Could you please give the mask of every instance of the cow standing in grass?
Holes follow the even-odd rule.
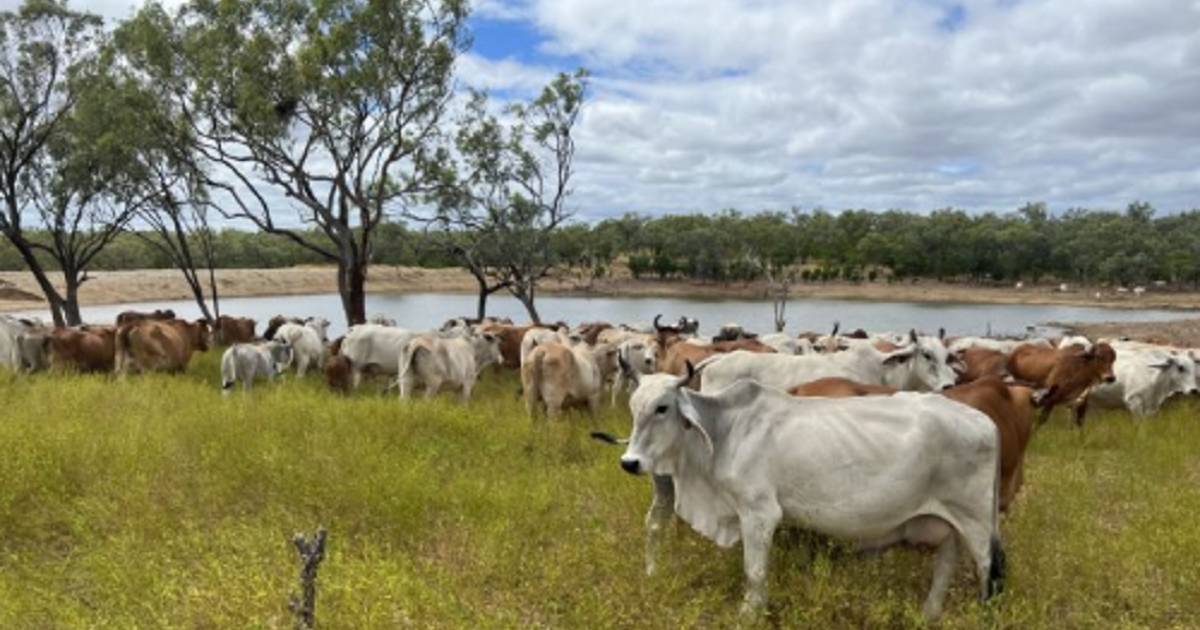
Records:
[[[785,519],[815,532],[858,542],[863,549],[879,549],[901,543],[935,547],[934,578],[923,608],[926,618],[937,619],[955,569],[960,544],[974,561],[983,600],[1001,591],[1005,561],[999,538],[998,495],[999,440],[993,422],[983,413],[942,396],[916,393],[839,400],[794,398],[751,381],[740,381],[711,395],[686,389],[690,376],[645,376],[629,402],[635,425],[619,464],[627,473],[656,475],[656,497],[648,518],[647,561],[652,560],[653,539],[663,528],[672,510],[701,534],[725,548],[741,540],[747,581],[744,610],[757,611],[766,607],[768,559],[774,531]],[[660,487],[674,497],[659,496]]]
[[[221,357],[221,373],[222,393],[228,395],[240,380],[244,390],[249,392],[255,379],[260,377],[272,380],[289,366],[293,358],[292,346],[285,340],[277,339],[259,344],[236,344],[228,348]]]
[[[487,366],[502,361],[498,338],[488,333],[451,337],[444,337],[434,334],[426,334],[412,338],[401,352],[398,367],[399,396],[402,400],[410,396],[415,385],[420,384],[425,388],[425,398],[431,398],[444,386],[459,387],[461,400],[467,403],[480,372]]]
[[[125,375],[132,372],[158,371],[185,372],[194,353],[207,351],[209,346],[209,329],[206,321],[187,322],[182,320],[151,320],[147,319],[120,326],[115,337],[115,369],[118,374]]]

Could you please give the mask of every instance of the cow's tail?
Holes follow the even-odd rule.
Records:
[[[542,389],[544,352],[532,352],[521,366],[521,384],[522,390],[520,394],[524,397],[529,413],[533,414],[534,407]]]
[[[1000,451],[1001,437],[999,433],[999,427],[994,427],[996,434],[996,450],[992,513],[992,529],[989,547],[990,560],[985,593],[985,600],[1000,594],[1003,590],[1006,571],[1006,556],[1000,538],[1000,524],[1001,466],[1002,459]]]
[[[114,372],[119,375],[127,374],[130,368],[131,354],[131,336],[136,326],[127,324],[119,327],[115,335],[114,344]]]
[[[236,384],[238,376],[237,371],[237,362],[234,350],[232,347],[224,353],[221,363],[221,384],[222,394],[229,394]]]
[[[410,377],[410,371],[412,371],[414,362],[418,354],[423,348],[414,338],[405,343],[401,350],[397,374],[397,383],[402,397],[407,394],[404,387],[405,379]]]

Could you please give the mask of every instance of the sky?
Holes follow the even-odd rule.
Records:
[[[1054,212],[1073,207],[1120,209],[1133,200],[1147,200],[1163,213],[1200,207],[1200,0],[544,0],[476,0],[471,26],[475,43],[456,68],[461,85],[489,89],[502,99],[530,97],[557,72],[586,66],[592,73],[589,98],[575,136],[578,149],[573,203],[581,219],[596,220],[629,212],[653,215],[737,208],[746,211],[803,207],[929,210],[952,206],[974,211],[1010,211],[1029,201],[1045,201]],[[124,0],[86,2],[87,8],[114,18],[128,15],[135,3]],[[12,8],[14,0],[0,0],[0,9]]]

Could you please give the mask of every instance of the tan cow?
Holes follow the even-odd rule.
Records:
[[[722,341],[703,346],[682,342],[680,337],[668,337],[670,344],[665,350],[659,349],[664,354],[659,363],[659,372],[682,376],[688,373],[686,365],[689,361],[694,365],[698,365],[702,360],[715,355],[741,350],[758,353],[774,353],[774,349],[754,339],[744,339],[733,341]]]
[[[595,349],[581,343],[568,346],[554,341],[533,348],[521,370],[523,393],[530,419],[536,418],[538,407],[543,405],[549,419],[556,419],[565,405],[586,403],[593,414],[598,410],[603,384],[602,367],[606,353],[611,352],[615,356],[615,348],[607,344]]]
[[[1008,354],[998,350],[981,347],[969,347],[956,353],[962,368],[959,374],[958,383],[969,383],[987,377],[1004,378],[1008,373]]]
[[[49,332],[45,342],[50,364],[53,369],[86,372],[108,372],[114,369],[116,328],[112,326],[82,326],[75,328],[57,328]]]
[[[207,322],[201,320],[191,322],[175,319],[165,321],[145,320],[121,326],[116,333],[115,348],[115,371],[122,375],[134,372],[157,371],[184,372],[194,352],[208,351],[209,331]]]

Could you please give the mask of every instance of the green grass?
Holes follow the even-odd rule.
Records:
[[[187,376],[150,375],[116,382],[102,376],[0,377],[0,628],[290,628],[285,596],[294,589],[299,564],[289,537],[323,523],[330,531],[329,554],[320,572],[317,614],[321,628],[471,627],[637,628],[730,627],[736,623],[742,585],[740,548],[722,551],[679,524],[664,546],[660,575],[642,578],[643,518],[650,496],[649,482],[627,477],[617,466],[618,450],[587,439],[590,429],[628,432],[627,410],[608,410],[597,420],[569,413],[565,422],[530,425],[516,396],[516,376],[488,373],[465,408],[449,397],[406,404],[369,392],[340,400],[316,382],[288,381],[222,400],[217,388],[217,356],[198,357]],[[1059,417],[1033,437],[1025,487],[1003,528],[1011,567],[1007,592],[990,607],[975,603],[975,582],[964,559],[949,599],[941,628],[1196,628],[1200,614],[1200,427],[1185,403],[1148,422],[1136,423],[1123,414],[1097,414],[1082,433]],[[898,628],[921,625],[919,609],[931,576],[930,555],[899,549],[868,559],[797,531],[777,534],[770,581],[771,611],[761,627]]]

